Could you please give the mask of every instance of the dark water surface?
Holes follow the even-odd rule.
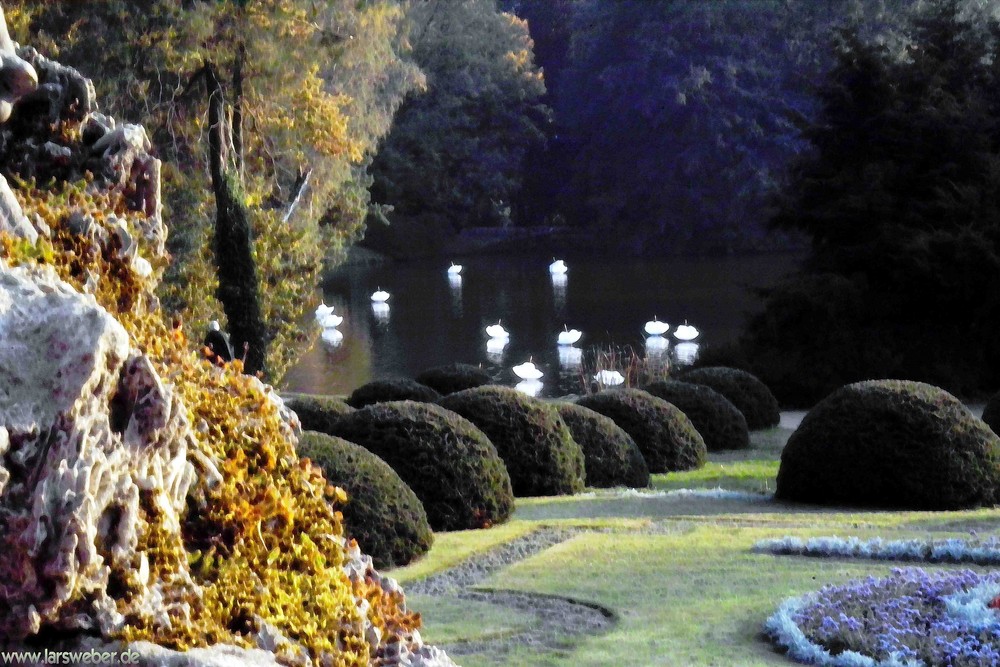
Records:
[[[672,334],[686,320],[702,332],[696,343],[720,344],[737,338],[747,313],[758,308],[758,300],[747,288],[771,285],[798,266],[799,257],[794,254],[742,258],[642,260],[628,258],[571,260],[564,281],[554,280],[548,270],[549,256],[481,256],[457,259],[464,267],[459,281],[449,280],[447,262],[435,260],[346,269],[324,285],[324,298],[345,321],[338,327],[344,338],[336,346],[319,340],[286,375],[281,386],[290,391],[343,395],[374,378],[412,377],[428,367],[454,362],[481,364],[499,380],[512,386],[518,380],[509,369],[530,359],[544,374],[542,396],[581,391],[581,360],[588,366],[596,348],[614,346],[646,354],[644,323],[655,317],[670,324],[668,353],[676,364],[679,344]],[[488,349],[485,327],[500,320],[511,336],[501,351],[495,343]],[[559,350],[557,335],[566,325],[584,332],[574,351]],[[378,314],[369,297],[378,287],[391,293],[386,311]],[[651,349],[650,355],[665,354]]]

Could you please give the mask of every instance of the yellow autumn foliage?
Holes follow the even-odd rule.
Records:
[[[161,260],[148,280],[136,274],[130,263],[109,252],[95,252],[92,242],[72,233],[66,225],[72,211],[82,212],[109,229],[111,214],[125,220],[140,241],[140,255],[150,256],[122,199],[83,182],[50,190],[21,182],[15,192],[27,216],[39,216],[52,230],[35,244],[0,235],[0,254],[9,265],[41,263],[53,266],[61,278],[83,292],[89,277],[96,301],[119,319],[130,336],[132,346],[145,352],[163,380],[170,383],[186,405],[197,445],[188,458],[209,457],[222,475],[221,483],[211,487],[202,479],[193,487],[180,535],[165,528],[154,511],[144,510],[140,519],[140,547],[150,557],[150,573],[163,583],[166,600],[191,602],[190,614],[164,625],[138,611],[127,593],[118,602],[127,621],[119,639],[147,640],[179,649],[222,642],[249,646],[248,632],[256,615],[305,648],[315,658],[324,657],[339,667],[367,665],[373,661],[358,603],[363,598],[371,604],[366,618],[387,636],[417,628],[420,616],[407,611],[400,595],[389,595],[373,582],[352,583],[346,574],[342,517],[332,506],[346,500],[343,490],[328,485],[319,469],[297,457],[294,443],[265,385],[241,373],[239,361],[222,368],[205,361],[196,341],[189,342],[180,323],[165,321],[162,310],[154,309],[153,285],[165,267]],[[187,599],[192,593],[186,574],[200,587],[198,599]]]

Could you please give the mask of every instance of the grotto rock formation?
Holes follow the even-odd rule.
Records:
[[[168,388],[162,384],[145,357],[130,351],[126,331],[90,296],[79,294],[51,271],[17,269],[0,270],[0,454],[0,554],[0,598],[8,611],[0,618],[0,638],[20,640],[46,627],[63,630],[97,630],[105,635],[117,630],[123,620],[109,591],[123,588],[138,591],[148,599],[139,606],[163,605],[160,614],[172,611],[159,592],[160,582],[150,581],[148,556],[137,548],[137,519],[141,502],[148,511],[162,517],[165,528],[176,530],[195,471],[186,458],[191,435],[184,410]]]
[[[120,631],[140,621],[167,628],[190,621],[205,584],[190,566],[182,528],[185,516],[233,471],[199,447],[199,434],[213,424],[191,424],[179,390],[159,376],[152,357],[135,348],[126,316],[139,312],[151,318],[158,305],[151,291],[157,277],[151,266],[164,262],[166,231],[160,212],[159,161],[149,155],[150,144],[144,130],[98,114],[91,83],[78,72],[11,42],[0,14],[0,171],[29,182],[78,182],[89,171],[94,192],[122,194],[130,213],[125,220],[110,213],[71,212],[60,219],[58,232],[26,203],[23,209],[5,179],[0,180],[0,299],[0,649],[24,649],[43,633],[46,649],[133,650],[142,665],[201,667],[229,665],[313,665],[304,647],[256,616],[252,630],[233,638],[245,646],[222,644],[182,651],[144,641],[119,641]],[[372,620],[402,596],[397,583],[374,570],[370,558],[331,533],[339,576],[365,649],[374,664],[419,667],[455,667],[452,661],[399,622],[388,637]],[[67,247],[67,233],[75,257],[115,266],[110,275],[138,284],[136,301],[117,304],[120,321],[97,302],[108,285],[81,260],[83,275],[68,277],[48,263],[4,261],[11,237],[59,253]],[[299,425],[293,414],[279,404],[277,412],[286,452],[294,444]],[[60,138],[52,119],[78,124],[77,139]],[[249,378],[242,390],[279,401],[270,389]],[[305,492],[323,495],[305,474],[296,472]]]

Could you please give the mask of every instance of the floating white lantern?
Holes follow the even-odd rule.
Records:
[[[615,386],[623,384],[626,378],[618,370],[609,370],[605,369],[600,371],[593,377],[597,382],[605,386]]]
[[[567,274],[568,268],[564,261],[560,259],[552,262],[549,266],[549,270],[551,274],[556,275]]]
[[[539,380],[544,374],[530,361],[511,368],[515,375],[524,380]]]
[[[699,330],[695,327],[690,325],[689,326],[685,320],[685,324],[678,326],[673,335],[678,339],[684,341],[691,341],[698,337],[700,334]]]
[[[564,324],[564,331],[558,334],[557,343],[560,345],[572,345],[579,341],[582,336],[582,332],[575,329],[567,329]]]
[[[319,322],[324,329],[328,329],[335,328],[343,322],[344,318],[341,316],[331,313],[330,313]]]
[[[486,333],[492,338],[506,339],[509,338],[509,332],[503,327],[499,321],[494,325],[486,326]]]
[[[452,262],[450,267],[448,268],[447,273],[451,276],[458,276],[463,271],[463,266]]]
[[[654,319],[645,323],[644,330],[647,334],[654,336],[659,336],[669,331],[670,325],[665,322],[660,322],[654,315]]]
[[[315,312],[315,319],[320,322],[324,321],[323,320],[334,312],[334,306],[328,306],[322,302],[316,309]]]
[[[379,289],[371,295],[371,300],[376,303],[383,303],[387,302],[391,295],[386,291]]]

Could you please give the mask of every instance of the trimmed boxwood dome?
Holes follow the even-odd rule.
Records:
[[[611,419],[582,406],[569,403],[559,403],[556,407],[585,456],[586,480],[588,486],[605,488],[619,486],[641,488],[649,486],[649,471],[641,452],[633,439]]]
[[[347,400],[347,404],[355,408],[360,408],[374,403],[403,400],[411,400],[421,402],[435,402],[440,398],[440,394],[433,389],[412,379],[402,378],[392,378],[372,381],[355,389]]]
[[[614,389],[599,392],[579,399],[577,404],[595,411],[611,419],[633,438],[642,453],[650,473],[656,473],[694,469],[704,465],[707,453],[704,441],[691,422],[679,409],[664,400],[638,389]]]
[[[645,387],[646,391],[673,404],[687,416],[704,439],[708,451],[717,451],[749,448],[750,443],[747,422],[743,415],[732,402],[707,385],[668,380],[655,382]]]
[[[1000,435],[1000,391],[997,394],[993,395],[986,405],[982,415],[982,419],[996,434]]]
[[[767,386],[756,377],[747,371],[725,367],[707,367],[691,370],[682,376],[682,381],[708,386],[722,395],[736,406],[743,415],[750,430],[766,429],[778,425],[780,421],[780,412],[777,400]]]
[[[855,506],[869,506],[926,510],[948,510],[994,503],[1000,487],[1000,439],[953,396],[934,386],[917,382],[893,380],[878,380],[849,384],[833,393],[810,410],[783,450],[777,481],[776,497],[794,501]]]
[[[411,488],[424,505],[431,527],[438,531],[482,528],[505,521],[511,514],[514,502],[509,475],[494,446],[484,434],[469,421],[437,405],[407,401],[374,404],[348,414],[335,422],[332,434],[361,445],[387,462]]]
[[[583,490],[585,486],[585,465],[583,452],[557,411],[553,406],[508,387],[490,385],[461,391],[442,398],[438,404],[468,419],[488,436],[506,465],[515,495],[519,497],[573,494]]]
[[[332,426],[341,416],[351,413],[355,410],[341,399],[333,396],[295,393],[282,393],[281,397],[286,406],[296,413],[302,425],[303,430],[308,430],[326,433],[330,433]]]
[[[424,507],[412,490],[386,462],[364,448],[340,438],[306,430],[299,439],[297,450],[300,457],[309,459],[322,470],[328,482],[344,489],[348,494],[348,503],[339,509],[343,512],[346,535],[356,539],[362,551],[370,555],[378,569],[402,566],[428,551],[433,541],[433,536]]]
[[[416,377],[416,381],[433,389],[441,395],[445,395],[485,385],[493,384],[493,379],[486,371],[479,367],[461,363],[455,363],[425,370]]]

